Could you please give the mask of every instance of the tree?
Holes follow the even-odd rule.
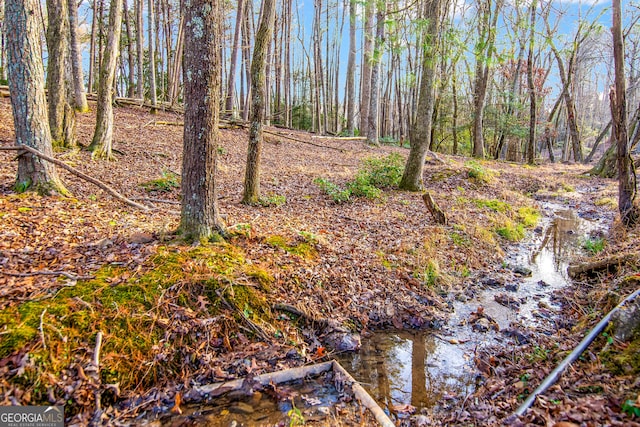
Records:
[[[236,18],[233,41],[231,50],[230,67],[227,83],[227,89],[225,105],[225,114],[229,117],[233,117],[234,107],[235,85],[238,52],[239,50],[240,38],[244,9],[243,5],[245,0],[238,0],[236,14]]]
[[[636,191],[635,168],[630,153],[627,124],[626,105],[626,95],[624,65],[624,43],[622,33],[620,0],[613,0],[613,24],[612,28],[615,84],[610,93],[610,99],[612,116],[613,138],[617,147],[618,184],[619,193],[618,204],[622,222],[626,225],[634,225],[638,219],[638,207],[634,205]]]
[[[69,53],[73,77],[74,99],[74,105],[77,111],[82,112],[89,112],[89,107],[87,101],[84,85],[84,80],[78,36],[78,14],[76,0],[67,0],[67,5],[69,25]]]
[[[530,26],[527,74],[527,78],[530,97],[530,109],[529,132],[529,136],[526,153],[527,163],[531,165],[534,164],[535,158],[536,124],[536,114],[537,110],[536,101],[536,95],[534,77],[534,54],[533,54],[535,42],[535,24],[537,1],[533,0],[530,6]]]
[[[416,118],[410,137],[411,147],[399,188],[411,191],[420,191],[423,187],[423,172],[425,159],[431,143],[433,110],[434,110],[436,62],[439,45],[441,25],[445,0],[426,0],[424,4],[425,10],[425,18],[427,22],[423,36],[422,77],[420,84],[418,106]]]
[[[386,15],[386,0],[378,0],[376,6],[376,25],[375,48],[372,59],[372,64],[370,84],[371,93],[369,99],[369,105],[366,130],[367,144],[379,145],[379,121],[380,87],[380,70],[383,52],[384,40],[384,30]]]
[[[104,158],[111,160],[114,158],[112,153],[113,131],[113,87],[119,50],[119,45],[121,29],[123,0],[112,0],[109,15],[109,21],[108,38],[107,43],[100,68],[98,88],[97,113],[95,130],[92,142],[89,147],[95,157]]]
[[[260,198],[260,163],[263,139],[263,123],[265,116],[265,97],[266,93],[265,82],[265,76],[267,48],[271,41],[275,15],[275,0],[263,0],[261,18],[256,36],[251,67],[251,95],[252,99],[251,112],[251,118],[249,128],[249,142],[242,203],[251,204],[258,203]]]
[[[349,0],[349,49],[346,79],[346,100],[347,110],[346,114],[347,124],[347,132],[348,136],[353,136],[355,128],[355,107],[356,103],[355,94],[355,72],[356,50],[356,0]]]
[[[40,26],[37,20],[39,3],[35,0],[5,0],[5,18],[7,42],[8,75],[14,121],[16,141],[17,145],[26,145],[34,148],[46,155],[52,156],[52,145],[47,113],[44,86],[44,73],[39,35]],[[55,192],[62,194],[67,193],[53,165],[29,153],[24,153],[19,156],[16,186],[17,191],[32,189],[44,194]]]
[[[150,96],[152,108],[151,109],[151,113],[155,114],[157,112],[156,108],[157,104],[157,93],[156,70],[154,40],[155,28],[154,9],[153,0],[148,0],[148,44],[149,64],[150,86]]]
[[[483,122],[485,105],[488,85],[490,68],[494,51],[494,46],[498,16],[504,0],[497,0],[493,11],[491,7],[491,0],[478,0],[478,19],[480,20],[478,24],[479,38],[475,45],[476,68],[473,96],[473,122],[472,127],[473,157],[483,158],[485,152],[483,132]]]
[[[182,177],[182,205],[179,232],[184,236],[195,240],[216,238],[219,234],[224,234],[224,225],[219,215],[217,203],[216,173],[221,75],[221,53],[223,42],[220,19],[223,16],[219,0],[182,0],[181,6],[185,22],[183,72],[185,108]]]
[[[46,37],[48,54],[47,74],[48,106],[49,123],[53,145],[62,147],[72,145],[73,141],[65,141],[65,121],[73,118],[65,115],[67,101],[66,96],[65,72],[68,58],[68,16],[66,0],[47,0],[48,24]]]

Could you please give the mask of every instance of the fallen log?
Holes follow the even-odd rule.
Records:
[[[567,270],[569,277],[574,278],[582,274],[591,275],[602,270],[606,270],[614,268],[618,268],[622,265],[640,261],[639,253],[628,253],[613,256],[608,258],[591,262],[574,264],[570,265]]]
[[[423,193],[422,197],[425,204],[434,219],[438,224],[447,225],[448,221],[445,214],[437,204],[434,200],[428,191]]]
[[[146,211],[150,211],[149,207],[136,202],[127,198],[108,185],[74,168],[59,160],[44,154],[41,152],[27,145],[18,145],[20,146],[0,147],[0,150],[7,150],[26,151],[31,153],[66,170],[71,173],[99,187],[115,198],[122,202],[131,206]]]

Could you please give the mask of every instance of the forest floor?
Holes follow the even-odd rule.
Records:
[[[586,166],[569,164],[542,164],[535,167],[441,155],[443,162],[429,162],[425,172],[425,186],[448,217],[448,225],[436,225],[418,194],[385,188],[381,193],[337,203],[332,199],[376,162],[397,171],[392,153],[405,158],[407,149],[393,146],[369,147],[358,141],[314,137],[308,133],[272,128],[265,141],[261,177],[264,202],[260,207],[240,204],[248,135],[243,128],[221,129],[218,178],[220,210],[231,234],[227,241],[195,244],[178,240],[172,233],[178,225],[182,136],[181,117],[165,111],[153,116],[141,108],[117,107],[114,138],[118,161],[93,160],[86,150],[57,152],[56,157],[153,209],[147,212],[120,203],[95,186],[58,169],[72,197],[43,197],[32,193],[18,194],[13,189],[16,172],[15,152],[0,151],[0,404],[65,404],[69,424],[83,425],[91,420],[125,425],[142,412],[162,412],[202,397],[194,386],[328,360],[337,352],[358,347],[358,336],[380,329],[438,329],[451,313],[450,301],[477,285],[480,278],[502,269],[505,254],[535,226],[537,198],[557,201],[587,216],[614,217],[618,189],[615,181],[585,176]],[[533,330],[527,345],[512,342],[477,355],[483,382],[454,412],[429,414],[432,425],[500,425],[594,324],[640,282],[636,262],[595,278],[583,278],[556,298],[564,304],[553,337]],[[524,417],[509,423],[527,425],[637,425],[639,387],[637,343],[612,342],[604,335]],[[600,257],[637,250],[639,228],[627,231],[613,222]],[[0,145],[14,145],[9,100],[0,98]],[[90,143],[95,117],[92,113],[78,116],[77,134],[82,145]],[[96,335],[104,335],[101,352],[96,356]],[[322,177],[330,196],[315,181]]]

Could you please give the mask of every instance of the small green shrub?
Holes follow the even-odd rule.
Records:
[[[378,188],[396,187],[399,183],[404,169],[404,159],[397,153],[392,153],[385,157],[381,158],[368,158],[363,161],[363,166],[357,173],[371,185]]]
[[[365,159],[362,166],[358,171],[354,180],[348,183],[344,189],[333,183],[323,178],[315,178],[314,183],[319,186],[324,193],[328,195],[337,203],[342,203],[350,200],[351,196],[360,197],[364,197],[368,199],[377,199],[381,197],[383,188],[393,187],[398,185],[402,176],[404,164],[403,157],[396,153],[394,153],[382,158],[369,158]]]
[[[323,192],[331,197],[335,203],[342,203],[350,200],[351,192],[349,189],[342,189],[335,184],[323,178],[316,178],[313,182],[318,185]]]
[[[604,250],[606,243],[604,239],[600,237],[592,238],[590,237],[585,239],[582,243],[583,249],[592,254],[596,254]]]

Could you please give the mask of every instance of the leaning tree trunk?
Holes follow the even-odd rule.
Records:
[[[44,74],[40,41],[40,27],[37,20],[39,3],[35,0],[5,0],[5,18],[7,42],[8,72],[15,131],[16,144],[30,146],[47,155],[52,156],[51,136],[48,123],[44,85]],[[56,192],[63,194],[67,193],[53,165],[29,153],[23,153],[18,158],[18,167],[16,185],[18,191],[32,189],[45,194]]]
[[[67,103],[66,94],[65,72],[68,55],[68,16],[66,0],[47,0],[48,24],[46,37],[48,53],[47,78],[49,123],[53,146],[64,147],[69,145],[70,141],[65,141],[65,122],[65,107]]]
[[[425,158],[431,143],[432,131],[432,125],[435,97],[434,91],[435,83],[436,65],[433,59],[439,51],[439,34],[442,18],[443,0],[432,0],[425,3],[426,13],[425,18],[429,24],[423,37],[422,76],[419,91],[419,99],[416,119],[410,136],[411,147],[399,188],[411,191],[420,191],[423,187],[423,174]]]
[[[267,48],[271,41],[275,15],[275,0],[264,0],[261,20],[256,34],[251,71],[251,92],[252,96],[251,119],[249,129],[249,142],[244,185],[243,203],[250,204],[258,203],[260,198],[260,165],[263,137],[263,123],[265,116],[265,80],[266,60]]]
[[[84,84],[84,78],[81,57],[81,51],[79,46],[78,33],[78,14],[76,0],[67,0],[67,6],[69,17],[69,30],[70,60],[72,68],[72,72],[75,107],[78,112],[88,112],[89,110]]]
[[[193,240],[210,239],[224,233],[224,226],[220,218],[217,203],[216,172],[221,74],[221,50],[222,40],[220,19],[222,12],[219,0],[182,0],[182,10],[185,21],[183,78],[184,82],[185,113],[184,126],[182,176],[182,208],[179,232],[184,236]]]
[[[89,147],[95,157],[113,160],[112,148],[113,134],[113,87],[119,50],[122,16],[122,0],[112,0],[110,8],[109,19],[108,39],[100,69],[98,91],[96,125],[92,142]]]

